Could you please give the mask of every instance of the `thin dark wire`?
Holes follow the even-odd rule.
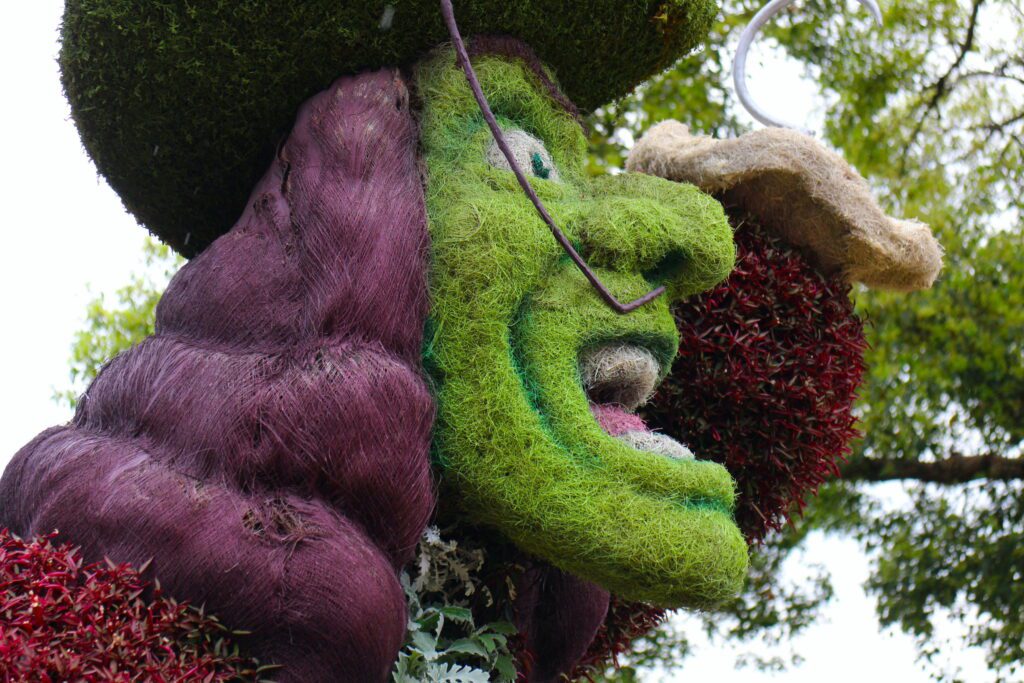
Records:
[[[457,25],[451,0],[441,0],[441,8],[448,30],[456,51],[458,63],[463,69],[475,98],[498,146],[507,160],[520,185],[535,207],[538,213],[548,226],[555,238],[603,299],[614,310],[620,314],[628,313],[650,302],[665,292],[665,286],[658,287],[639,298],[625,304],[620,303],[582,258],[551,217],[516,161],[508,145],[482,90],[471,63]]]

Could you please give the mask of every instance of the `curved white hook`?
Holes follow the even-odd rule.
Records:
[[[786,8],[795,3],[797,0],[772,0],[760,10],[741,34],[733,65],[733,79],[739,100],[756,120],[767,126],[793,128],[797,127],[776,119],[763,110],[751,97],[746,84],[746,64],[749,48],[760,29],[770,20]],[[881,10],[876,0],[857,0],[870,11],[877,24],[881,25],[883,21]]]

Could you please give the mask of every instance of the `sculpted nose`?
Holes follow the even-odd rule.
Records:
[[[734,265],[735,253],[732,231],[721,204],[693,186],[638,174],[624,174],[594,179],[593,198],[577,203],[567,213],[567,229],[579,243],[586,258],[592,266],[642,274],[654,285],[665,285],[671,298],[681,298],[707,290],[727,277]]]

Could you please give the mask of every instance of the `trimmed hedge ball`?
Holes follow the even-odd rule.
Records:
[[[302,2],[205,0],[189,3],[178,0],[67,0],[60,60],[63,83],[85,146],[101,172],[139,222],[185,256],[195,255],[232,225],[278,143],[289,130],[299,104],[343,75],[380,67],[408,65],[447,38],[437,0],[306,0]],[[454,6],[463,35],[504,34],[524,40],[555,70],[567,95],[586,110],[620,97],[694,47],[706,35],[717,9],[713,0],[543,0],[463,0]]]

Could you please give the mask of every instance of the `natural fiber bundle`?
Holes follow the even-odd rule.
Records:
[[[633,148],[627,165],[629,169],[696,185],[709,193],[720,195],[726,204],[737,206],[794,246],[806,249],[816,266],[827,275],[839,275],[849,282],[859,282],[873,288],[906,291],[930,287],[941,267],[942,250],[927,225],[914,221],[900,220],[887,216],[873,199],[866,181],[844,160],[807,135],[789,129],[769,128],[726,140],[691,135],[685,125],[668,120],[652,128]]]
[[[573,681],[590,680],[618,661],[619,657],[629,652],[635,640],[651,633],[666,619],[667,611],[647,604],[624,601],[612,596],[608,606],[607,616],[599,628],[590,647],[579,661],[568,678]]]
[[[533,562],[525,571],[517,575],[514,609],[516,615],[515,624],[521,636],[520,667],[528,681],[537,683],[561,680],[562,675],[571,672],[594,644],[594,640],[608,613],[610,597],[607,591],[596,585],[542,563]]]
[[[0,483],[0,524],[25,537],[58,529],[92,561],[106,556],[139,565],[151,558],[154,574],[171,596],[205,606],[232,627],[253,632],[243,643],[263,661],[284,665],[280,681],[384,681],[406,630],[406,605],[396,572],[410,557],[434,504],[428,452],[434,405],[419,369],[423,323],[427,310],[427,227],[417,163],[417,133],[404,83],[389,69],[342,80],[304,105],[290,135],[233,230],[180,270],[157,310],[157,334],[109,363],[84,396],[72,424],[44,432],[16,455]]]

